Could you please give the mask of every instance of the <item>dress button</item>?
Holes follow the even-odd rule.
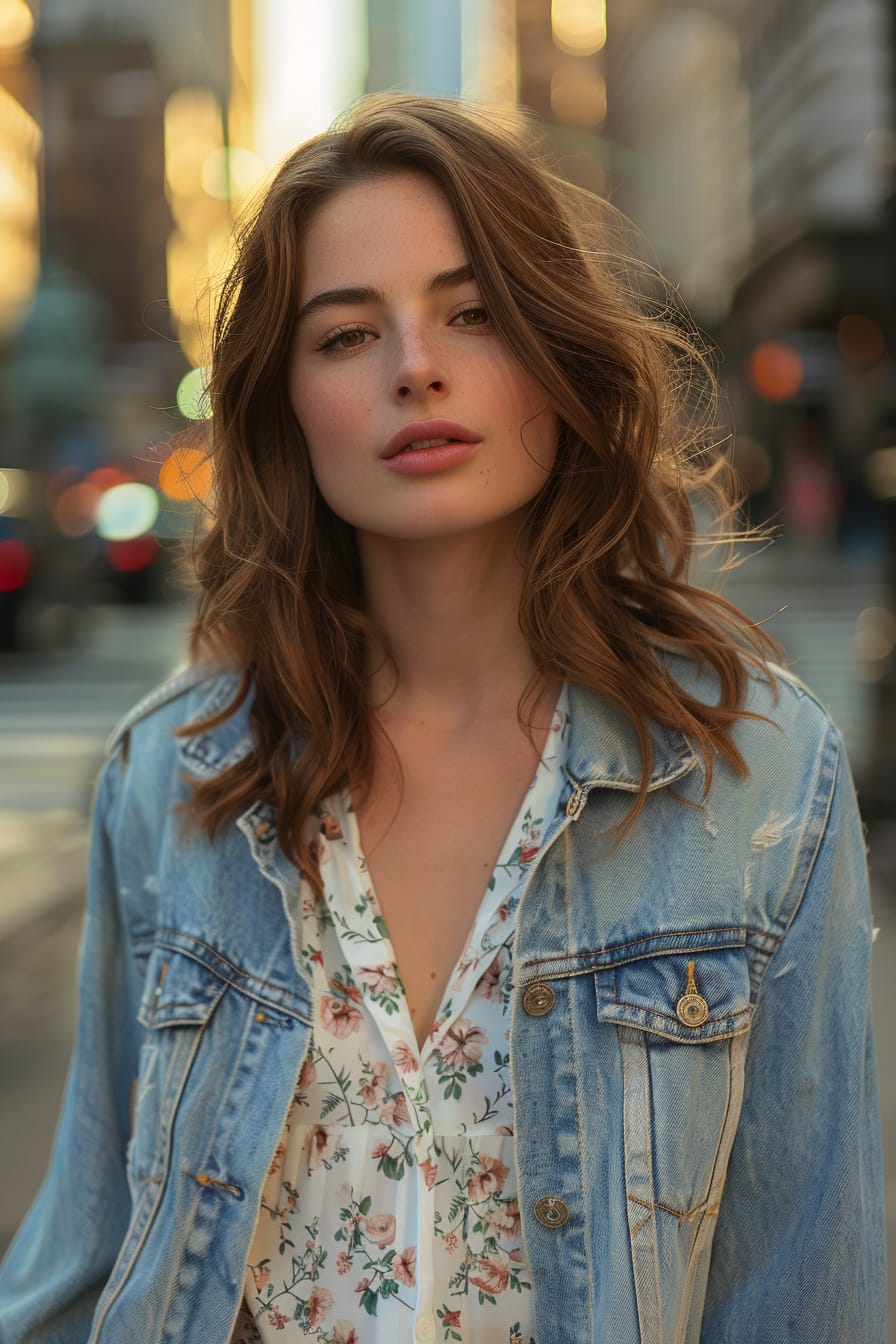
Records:
[[[523,1006],[526,1013],[535,1017],[545,1015],[553,1008],[555,1001],[555,994],[550,985],[543,983],[536,983],[527,987],[523,995]]]
[[[544,1226],[553,1229],[562,1227],[569,1220],[570,1212],[568,1205],[561,1198],[553,1196],[546,1196],[538,1199],[533,1206],[536,1219]]]
[[[419,1316],[416,1321],[414,1334],[416,1340],[423,1344],[430,1344],[435,1338],[435,1321],[432,1315],[427,1313]]]

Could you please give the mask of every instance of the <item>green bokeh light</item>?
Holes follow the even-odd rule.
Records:
[[[183,377],[178,386],[176,397],[178,409],[188,419],[196,421],[208,420],[211,416],[210,400],[206,386],[207,368],[194,368]]]

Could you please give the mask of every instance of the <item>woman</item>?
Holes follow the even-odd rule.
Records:
[[[287,159],[243,237],[217,320],[211,388],[217,499],[197,563],[202,592],[190,670],[143,702],[117,731],[98,787],[77,1046],[50,1175],[0,1275],[0,1339],[38,1341],[454,1340],[516,1344],[883,1339],[881,1176],[867,985],[871,933],[860,822],[837,733],[803,687],[765,665],[766,643],[734,608],[689,584],[692,489],[709,479],[707,403],[694,393],[702,360],[678,323],[639,304],[608,250],[584,243],[573,193],[548,172],[521,133],[456,104],[390,94],[364,100],[348,119]]]

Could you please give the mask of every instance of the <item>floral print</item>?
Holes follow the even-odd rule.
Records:
[[[523,1251],[514,1162],[513,1112],[507,1044],[512,983],[511,948],[517,904],[548,827],[570,793],[563,771],[569,732],[567,692],[563,687],[539,767],[490,879],[471,931],[422,1050],[418,1047],[389,936],[369,878],[348,793],[332,797],[319,810],[314,837],[324,884],[323,901],[302,886],[302,958],[314,991],[314,1027],[284,1129],[266,1180],[244,1280],[244,1305],[230,1344],[312,1339],[324,1344],[380,1344],[413,1337],[414,1320],[422,1312],[433,1319],[439,1344],[532,1344],[531,1271]]]

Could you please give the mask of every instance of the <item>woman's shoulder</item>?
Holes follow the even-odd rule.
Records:
[[[771,662],[744,661],[744,689],[740,708],[747,716],[741,721],[749,733],[749,724],[766,724],[770,729],[783,730],[785,735],[798,734],[808,741],[823,739],[837,730],[829,711],[823,702],[807,684],[790,670]],[[691,658],[664,648],[662,655],[667,670],[686,694],[703,703],[718,703],[720,691],[717,675],[709,666],[700,666]]]
[[[144,754],[173,740],[177,730],[191,723],[210,718],[235,700],[239,693],[243,678],[240,670],[209,663],[194,663],[179,668],[145,695],[118,721],[106,743],[106,756],[112,756],[122,748],[130,759],[135,748]]]

